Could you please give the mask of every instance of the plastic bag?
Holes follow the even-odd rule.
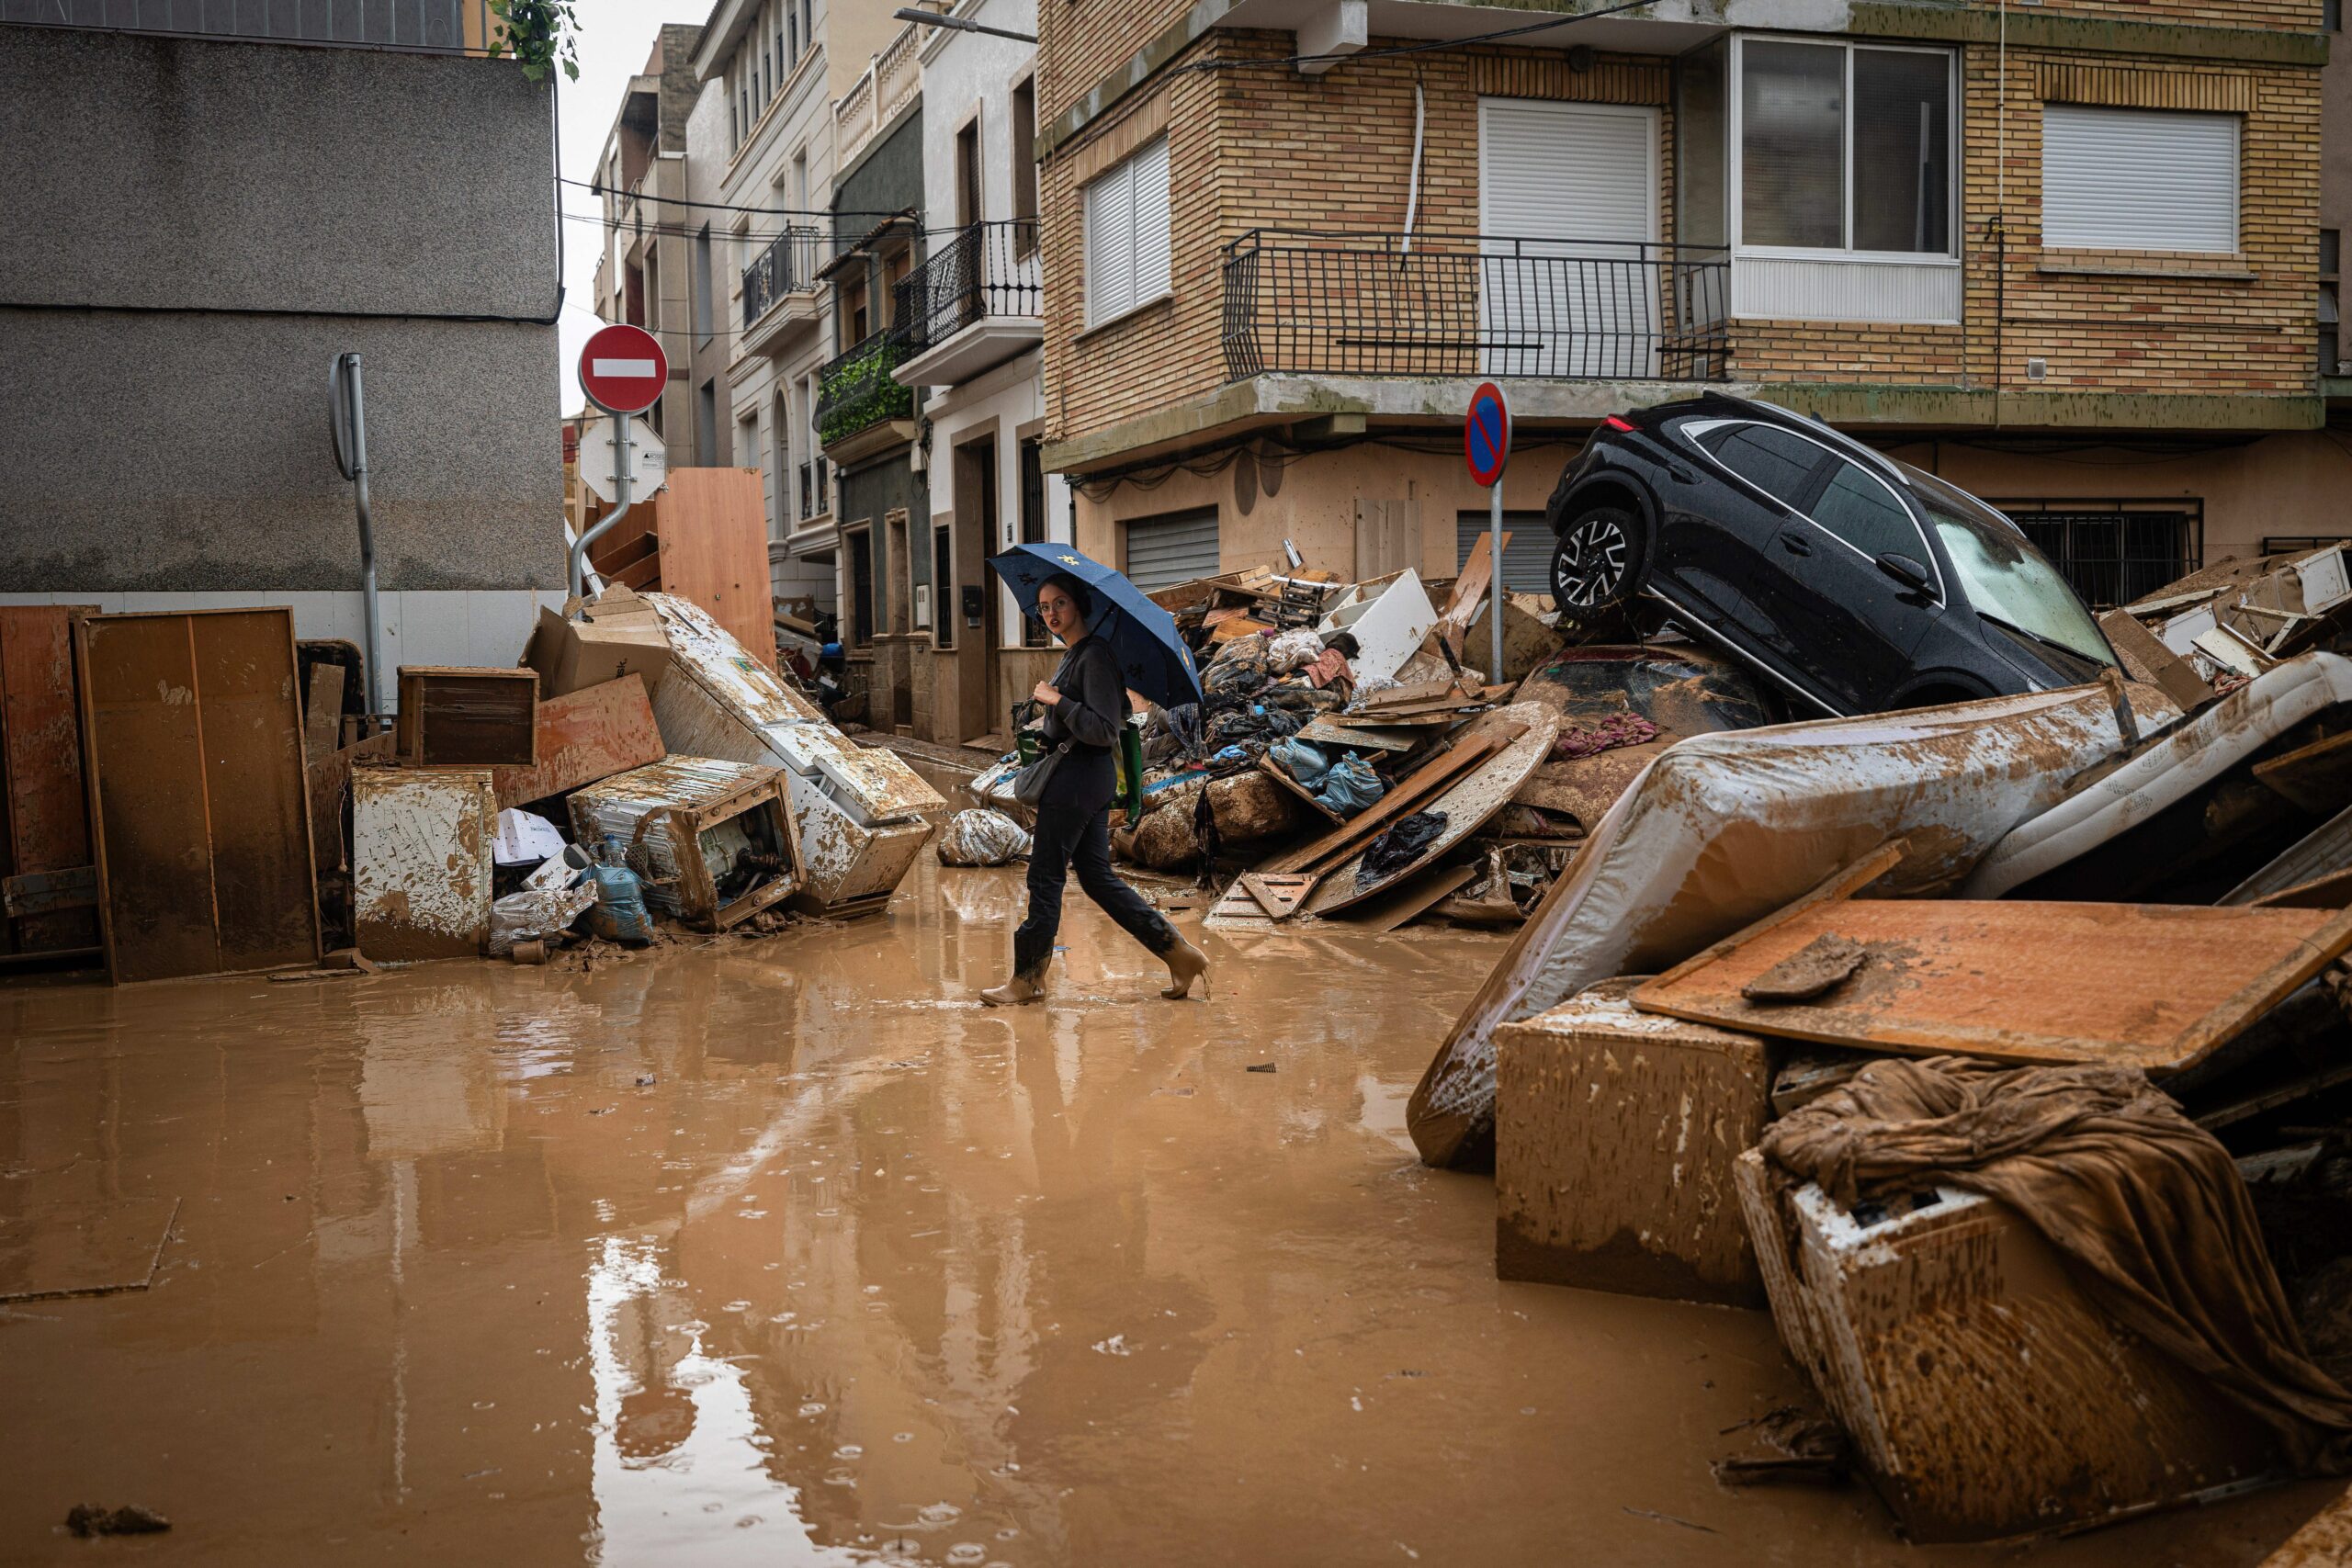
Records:
[[[1425,811],[1404,817],[1373,840],[1359,865],[1359,885],[1393,874],[1414,863],[1442,833],[1449,820],[1446,812]]]
[[[1323,652],[1322,637],[1311,628],[1299,628],[1279,634],[1271,639],[1267,651],[1267,665],[1275,673],[1288,673],[1315,661]]]
[[[596,902],[588,912],[590,929],[598,937],[631,945],[648,945],[655,940],[654,927],[638,875],[625,865],[600,863],[590,866],[585,873],[586,884],[596,893]]]
[[[515,942],[547,938],[570,927],[574,920],[599,903],[598,887],[584,882],[577,886],[519,891],[496,899],[492,906],[488,950],[492,957],[507,957]]]
[[[1269,755],[1303,787],[1312,792],[1319,788],[1324,778],[1332,765],[1330,758],[1319,748],[1312,743],[1293,738],[1280,741],[1271,748]]]
[[[968,809],[953,815],[938,840],[937,853],[941,863],[962,866],[997,866],[1029,854],[1032,845],[1031,835],[1007,815],[992,809]]]
[[[1329,768],[1316,796],[1318,803],[1344,817],[1352,816],[1379,801],[1387,787],[1373,769],[1357,753],[1350,752]]]

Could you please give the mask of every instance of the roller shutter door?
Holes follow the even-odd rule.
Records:
[[[2062,248],[2233,253],[2236,250],[2239,190],[2239,118],[2233,115],[2049,104],[2043,110],[2043,244]]]
[[[1549,594],[1549,565],[1555,541],[1542,511],[1506,511],[1503,520],[1503,530],[1511,536],[1504,550],[1504,581],[1508,591]],[[1490,514],[1485,510],[1459,512],[1457,525],[1457,566],[1466,565],[1478,540],[1487,533]]]
[[[1212,507],[1130,521],[1125,525],[1125,573],[1146,593],[1191,580],[1216,575],[1219,570],[1218,513]]]

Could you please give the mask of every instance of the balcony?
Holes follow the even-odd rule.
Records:
[[[918,96],[921,88],[920,47],[927,29],[910,23],[903,27],[835,105],[835,168],[849,170],[870,141],[897,121],[899,115]],[[952,8],[952,0],[921,0],[921,8],[943,14]]]
[[[1042,342],[1041,278],[1035,219],[977,223],[957,232],[895,288],[894,318],[905,327],[910,355],[893,374],[905,386],[947,386],[967,381]]]
[[[812,325],[818,315],[818,268],[823,258],[824,239],[818,228],[794,225],[780,234],[744,269],[741,276],[743,352],[763,352],[781,337],[798,335],[794,329]]]
[[[1259,230],[1244,234],[1226,247],[1222,344],[1227,375],[1234,381],[1266,374],[1372,378],[1719,381],[1728,378],[1730,264],[1727,249],[1618,242],[1583,243],[1450,233],[1416,233],[1408,246],[1396,236]]]
[[[909,357],[910,348],[906,333],[896,327],[873,334],[831,361],[820,373],[815,421],[816,434],[829,459],[837,465],[853,463],[915,437],[914,396],[911,389],[893,378],[893,372]]]

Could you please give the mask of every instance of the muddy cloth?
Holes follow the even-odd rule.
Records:
[[[1188,758],[1198,758],[1204,751],[1203,709],[1199,704],[1187,703],[1162,710],[1169,731],[1178,743],[1183,755]]]
[[[1449,818],[1442,812],[1420,812],[1404,817],[1374,839],[1365,852],[1358,872],[1359,882],[1369,882],[1392,874],[1414,863],[1442,832]]]
[[[1174,946],[1177,934],[1161,915],[1115,873],[1111,863],[1107,811],[1101,808],[1082,812],[1048,803],[1038,809],[1026,882],[1029,897],[1027,915],[1013,935],[1015,974],[1035,977],[1051,959],[1057,933],[1066,883],[1073,872],[1082,890],[1125,931],[1156,955]]]
[[[1661,731],[1654,722],[1628,712],[1612,715],[1596,724],[1564,727],[1553,749],[1553,761],[1577,760],[1622,747],[1645,743],[1657,738]]]
[[[2312,1363],[2262,1242],[2250,1196],[2227,1151],[2135,1069],[2097,1066],[2010,1068],[1959,1057],[1873,1060],[1849,1081],[1767,1128],[1759,1146],[1766,1158],[1792,1178],[1815,1181],[1841,1203],[1939,1181],[2007,1203],[2072,1262],[2080,1280],[2109,1314],[2278,1429],[2287,1456],[2303,1471],[2352,1471],[2352,1395]]]

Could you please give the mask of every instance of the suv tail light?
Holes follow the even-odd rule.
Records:
[[[1603,423],[1606,427],[1621,432],[1631,433],[1636,428],[1620,416],[1611,415],[1605,418]]]

